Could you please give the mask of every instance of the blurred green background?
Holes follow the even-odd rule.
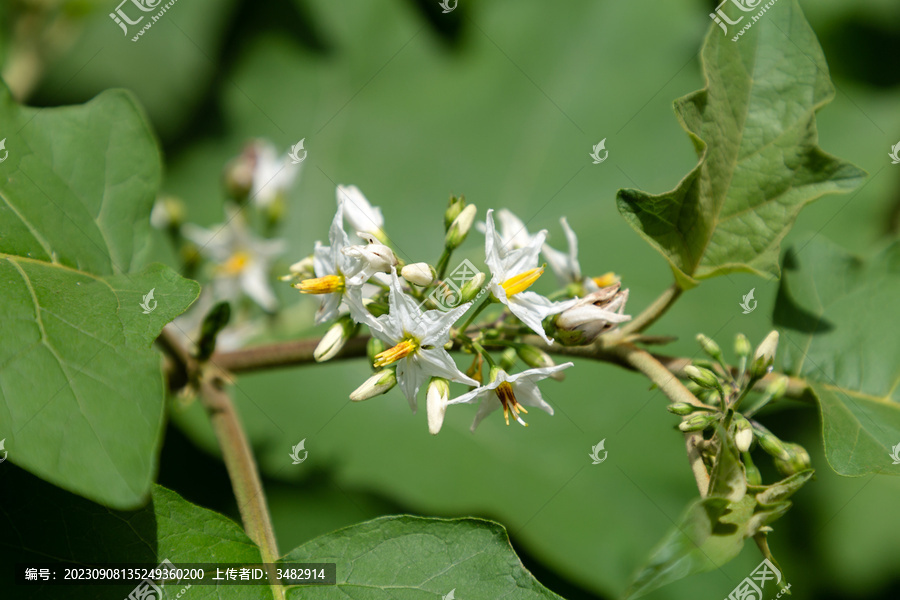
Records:
[[[114,2],[65,2],[65,14],[80,25],[46,30],[9,26],[21,3],[4,3],[2,43],[6,64],[23,59],[8,51],[33,38],[36,63],[28,103],[41,106],[83,102],[108,87],[130,88],[142,102],[160,138],[165,164],[164,190],[188,204],[190,221],[206,226],[223,221],[222,168],[252,138],[269,138],[283,151],[303,137],[308,153],[280,233],[291,245],[278,270],[309,253],[315,240],[327,238],[336,184],[356,184],[385,214],[388,232],[404,261],[436,260],[441,248],[441,215],[450,194],[462,194],[481,209],[510,207],[535,231],[546,227],[557,248],[566,245],[557,219],[564,214],[579,235],[582,266],[589,275],[614,270],[631,291],[629,313],[636,314],[672,281],[667,264],[616,214],[615,190],[630,186],[657,193],[670,189],[697,162],[691,144],[672,113],[672,100],[703,86],[698,54],[715,2],[695,0],[644,2],[572,0],[557,4],[523,0],[461,1],[454,12],[442,15],[437,0],[327,1],[180,0],[135,44],[108,17]],[[564,382],[544,386],[557,416],[533,415],[528,429],[505,426],[499,417],[486,420],[474,435],[469,432],[474,407],[452,407],[439,437],[429,436],[423,410],[413,416],[399,391],[353,406],[346,397],[369,372],[362,360],[241,377],[233,393],[260,460],[282,553],[321,533],[383,514],[479,515],[505,524],[517,550],[540,581],[566,598],[614,598],[696,493],[673,417],[664,410],[665,398],[640,377],[607,365],[579,362]],[[892,167],[886,155],[900,135],[900,5],[894,0],[802,2],[829,60],[838,95],[818,118],[822,148],[869,171],[869,182],[853,195],[825,197],[803,211],[785,244],[811,234],[825,236],[864,256],[886,245],[900,227],[900,167]],[[823,460],[818,414],[808,405],[784,403],[762,419],[781,438],[798,440],[810,450],[818,477],[795,497],[795,506],[769,539],[798,599],[900,597],[900,480],[885,477],[839,478]],[[728,348],[739,331],[757,343],[770,327],[777,282],[733,274],[704,283],[684,296],[653,332],[680,337],[666,352],[696,356],[693,334],[704,331]],[[173,407],[158,480],[187,499],[238,518],[227,477],[201,409]],[[649,599],[722,598],[761,561],[751,543],[737,559],[716,572],[690,578],[650,594]],[[310,336],[314,304],[282,284],[276,288],[285,308],[274,329],[282,337]],[[475,232],[459,254],[480,264],[482,237]],[[587,153],[605,137],[610,159],[594,166]],[[754,287],[760,310],[744,316],[737,304]],[[604,438],[609,460],[592,466],[587,453]],[[288,453],[304,438],[309,460],[292,466]],[[152,256],[177,265],[161,233]]]

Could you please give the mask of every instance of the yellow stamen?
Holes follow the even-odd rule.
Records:
[[[495,392],[503,407],[504,417],[507,425],[509,425],[509,412],[512,411],[514,418],[523,426],[528,426],[519,415],[519,413],[527,414],[528,411],[521,405],[516,400],[513,388],[509,382],[503,382],[496,388]]]
[[[608,272],[600,276],[592,278],[595,284],[599,287],[604,287],[612,285],[619,282],[620,278],[613,272]]]
[[[344,278],[339,275],[327,275],[327,276],[309,279],[304,280],[296,284],[291,284],[302,293],[309,294],[324,294],[337,292],[344,290]]]
[[[222,272],[229,275],[235,275],[241,273],[248,264],[250,260],[250,255],[246,252],[242,251],[238,251],[228,258],[228,259],[224,264],[219,267]]]
[[[527,289],[536,282],[538,278],[545,272],[543,267],[531,269],[508,279],[501,284],[508,298]]]
[[[393,347],[386,350],[376,355],[373,366],[376,367],[382,367],[393,363],[411,354],[418,348],[418,344],[415,340],[409,339],[405,339]]]

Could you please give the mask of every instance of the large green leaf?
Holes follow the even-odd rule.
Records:
[[[395,516],[376,519],[317,538],[291,551],[282,560],[292,562],[337,562],[338,582],[336,586],[295,587],[290,589],[289,598],[341,599],[351,597],[360,600],[374,600],[428,598],[448,595],[452,591],[461,598],[476,600],[490,600],[507,597],[519,599],[556,599],[561,597],[542,586],[523,566],[511,547],[504,528],[496,523],[473,518],[451,519],[433,519],[409,516]]]
[[[835,96],[824,55],[796,0],[787,0],[776,4],[735,43],[712,25],[701,55],[707,87],[676,101],[675,110],[681,124],[687,130],[700,157],[698,165],[671,191],[657,196],[629,188],[618,191],[618,208],[630,225],[668,260],[681,287],[691,287],[701,279],[738,271],[778,276],[779,245],[803,207],[826,193],[851,190],[861,182],[865,172],[827,154],[818,147],[815,113]]]
[[[0,423],[11,461],[58,485],[112,507],[132,507],[145,501],[154,475],[161,434],[164,392],[159,355],[149,347],[165,324],[183,311],[197,296],[199,286],[160,264],[135,272],[149,226],[149,211],[159,182],[159,153],[141,112],[127,93],[109,92],[82,106],[40,110],[18,107],[0,87],[0,130],[6,133],[7,160],[0,165],[0,335]]]
[[[238,524],[219,514],[192,504],[176,493],[160,486],[153,486],[150,503],[135,511],[112,510],[53,487],[14,467],[0,473],[4,489],[15,489],[17,494],[4,494],[0,501],[0,531],[3,541],[0,548],[5,581],[11,581],[14,563],[53,562],[59,561],[74,566],[110,563],[136,563],[156,565],[166,559],[175,564],[190,563],[261,563],[260,549],[246,535]],[[41,587],[10,585],[4,591],[4,597],[19,598],[65,598],[69,600],[102,600],[126,598],[136,585],[45,586]],[[227,600],[272,600],[271,589],[265,585],[193,585],[183,598]],[[174,598],[184,585],[174,584],[166,597]]]
[[[780,287],[773,319],[782,332],[781,350],[786,371],[809,380],[820,406],[826,455],[830,464],[839,474],[853,476],[876,472],[900,475],[900,470],[891,460],[891,448],[900,441],[900,339],[891,328],[890,311],[900,294],[900,243],[894,243],[871,261],[860,260],[833,244],[816,238],[797,250],[788,250],[784,263],[785,275]]]

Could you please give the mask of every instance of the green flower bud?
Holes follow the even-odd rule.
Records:
[[[744,358],[748,357],[751,351],[751,346],[749,341],[743,333],[740,333],[736,336],[734,349],[736,354],[739,358]]]
[[[771,369],[774,363],[774,359],[779,339],[779,335],[777,331],[771,331],[758,347],[755,353],[749,370],[751,377],[758,379],[766,375]]]
[[[697,414],[681,422],[678,426],[680,430],[684,432],[701,431],[711,426],[718,421],[719,417],[714,415],[703,415]]]
[[[375,356],[385,351],[386,347],[385,343],[381,340],[373,336],[369,338],[367,345],[367,355],[370,366],[375,363]]]
[[[460,294],[462,303],[464,303],[472,301],[479,295],[486,280],[486,274],[482,272],[478,272],[473,278],[469,280],[461,287]]]
[[[533,368],[543,368],[555,366],[555,363],[549,354],[534,346],[528,345],[521,345],[516,347],[516,351],[518,355],[524,363]],[[558,381],[562,381],[565,375],[564,371],[558,371],[549,376]]]
[[[768,385],[765,391],[765,395],[771,396],[771,399],[779,399],[785,394],[789,382],[787,377],[782,376],[778,377]]]
[[[785,461],[789,461],[791,456],[788,452],[784,443],[771,433],[764,433],[757,438],[760,446],[763,450],[777,460]]]
[[[722,361],[722,356],[721,349],[715,341],[701,333],[702,334],[697,334],[696,339],[704,352],[716,361]]]
[[[788,456],[786,459],[777,458],[773,461],[776,467],[783,475],[789,476],[811,468],[811,460],[807,451],[799,444],[787,442],[783,444]]]
[[[474,220],[478,208],[474,205],[467,205],[459,214],[451,224],[445,237],[445,247],[449,250],[454,250],[460,246],[466,238]]]
[[[693,365],[687,365],[684,369],[685,374],[693,381],[702,387],[710,389],[718,389],[720,384],[714,372],[708,369]]]
[[[762,479],[759,469],[755,466],[749,453],[744,451],[743,456],[743,461],[748,485],[761,485]]]
[[[454,220],[456,219],[466,206],[465,196],[456,197],[451,195],[448,205],[448,207],[444,215],[444,221],[445,231],[449,229]]]
[[[356,402],[366,400],[385,393],[394,387],[397,382],[395,371],[393,368],[386,368],[376,372],[370,377],[350,395],[350,400]]]
[[[506,348],[501,355],[499,363],[500,368],[507,371],[511,370],[515,363],[517,358],[516,352],[514,348]]]
[[[681,416],[685,416],[690,414],[700,409],[688,403],[682,402],[675,402],[667,405],[667,410],[671,413]]]
[[[349,339],[355,335],[358,330],[358,326],[349,315],[344,315],[337,320],[321,339],[314,352],[314,358],[316,362],[324,362],[334,357],[344,346]]]

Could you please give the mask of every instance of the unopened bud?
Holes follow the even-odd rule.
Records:
[[[170,196],[158,197],[154,204],[151,213],[150,220],[153,227],[157,229],[177,229],[184,221],[186,214],[186,209],[184,203],[177,198]]]
[[[770,372],[774,363],[774,359],[778,344],[779,339],[779,335],[777,331],[771,331],[758,347],[755,353],[749,370],[751,377],[760,378]]]
[[[735,339],[735,343],[734,348],[736,355],[740,358],[744,358],[748,357],[751,351],[751,346],[749,341],[743,333],[739,333]]]
[[[251,143],[245,149],[242,154],[230,161],[225,168],[224,175],[224,183],[228,197],[239,203],[243,203],[249,196],[253,188],[254,175],[258,158],[256,145]]]
[[[782,376],[778,377],[767,386],[765,393],[767,396],[771,396],[771,399],[778,399],[782,397],[787,390],[788,384],[789,382],[787,377]]]
[[[375,357],[386,350],[385,342],[373,336],[369,338],[367,345],[367,355],[369,364],[371,365],[375,363]]]
[[[344,346],[348,340],[356,334],[358,326],[348,314],[339,318],[326,333],[317,346],[314,352],[314,358],[316,362],[324,362],[334,357]]]
[[[740,452],[748,452],[753,440],[753,431],[749,421],[742,417],[735,417],[735,432],[734,436],[735,444]]]
[[[744,453],[743,459],[747,482],[750,485],[761,485],[762,481],[762,476],[757,466],[753,463],[752,459],[748,453]]]
[[[528,345],[520,345],[516,347],[516,352],[523,362],[533,368],[545,368],[555,366],[555,363],[548,353],[534,346]],[[549,376],[558,381],[564,380],[564,371],[557,371]]]
[[[809,455],[805,448],[798,444],[787,442],[784,446],[788,456],[786,459],[777,458],[773,461],[776,467],[783,475],[789,476],[809,469],[811,465],[811,460]]]
[[[718,421],[718,417],[713,415],[695,415],[681,422],[678,426],[680,430],[684,432],[701,431],[711,426]]]
[[[515,348],[506,348],[502,353],[499,361],[499,365],[501,369],[508,371],[512,369],[517,359],[517,354]]]
[[[697,334],[696,339],[704,352],[716,361],[722,361],[722,356],[721,349],[714,340],[703,334]]]
[[[711,370],[693,365],[687,365],[684,369],[685,374],[693,381],[702,387],[710,389],[717,389],[720,384],[715,374]]]
[[[790,456],[783,442],[771,433],[764,433],[758,437],[758,441],[761,448],[767,453],[777,460],[786,461],[790,460]]]
[[[697,406],[684,402],[675,402],[667,405],[667,410],[671,413],[681,416],[685,416],[699,410]]]
[[[449,230],[450,226],[463,210],[466,206],[465,196],[456,197],[451,195],[448,205],[448,207],[444,215],[444,222],[445,230]]]
[[[466,238],[468,233],[472,226],[477,212],[477,207],[474,205],[467,205],[459,214],[451,224],[445,237],[445,247],[449,250],[454,250],[460,246]]]
[[[357,402],[369,399],[385,393],[394,387],[397,382],[395,369],[390,368],[380,370],[371,376],[350,395],[350,400]]]
[[[441,429],[449,399],[449,385],[447,379],[437,378],[432,378],[427,390],[426,399],[427,416],[429,431],[432,435],[436,435]]]
[[[486,280],[486,274],[482,272],[479,272],[461,287],[460,294],[462,303],[473,301],[477,297],[483,286]]]
[[[401,276],[408,282],[424,287],[429,285],[436,279],[436,272],[433,266],[423,262],[408,264],[401,269]]]
[[[301,280],[314,277],[314,260],[312,254],[292,264],[289,268],[289,274],[278,278],[282,281],[286,281]]]

